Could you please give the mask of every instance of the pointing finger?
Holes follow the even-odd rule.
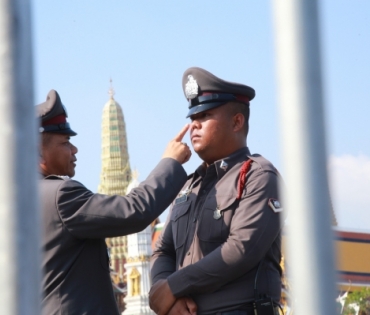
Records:
[[[181,142],[182,139],[188,130],[189,128],[189,124],[186,124],[182,129],[179,134],[178,133],[174,139],[176,141]]]

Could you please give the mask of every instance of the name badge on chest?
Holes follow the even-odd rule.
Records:
[[[191,187],[189,187],[185,189],[180,192],[178,196],[175,200],[175,205],[182,203],[187,201],[188,195],[190,193],[191,189]]]
[[[184,194],[175,199],[175,205],[182,203],[187,201],[187,194]]]

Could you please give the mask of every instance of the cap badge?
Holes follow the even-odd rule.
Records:
[[[185,92],[186,96],[188,99],[192,99],[196,97],[197,97],[198,93],[198,86],[197,82],[193,77],[192,75],[188,75],[188,81],[185,86]]]
[[[220,164],[220,168],[224,170],[225,172],[228,167],[228,165],[223,159]]]

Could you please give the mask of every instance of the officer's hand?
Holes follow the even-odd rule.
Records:
[[[151,288],[149,294],[149,303],[150,307],[156,314],[161,315],[166,315],[174,304],[175,304],[176,300],[175,296],[173,295],[171,290],[168,284],[167,280],[162,279],[156,282]]]
[[[183,315],[196,315],[197,307],[197,306],[193,300],[189,297],[185,297],[177,299],[175,303],[167,315],[178,315],[176,314]]]
[[[180,163],[182,164],[186,162],[190,159],[191,155],[191,152],[189,148],[186,143],[181,142],[181,141],[188,130],[189,129],[189,125],[187,124],[174,139],[170,141],[162,157],[163,158],[172,158],[176,160]]]

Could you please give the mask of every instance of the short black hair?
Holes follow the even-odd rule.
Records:
[[[250,112],[249,103],[246,103],[237,101],[233,101],[226,104],[229,106],[231,115],[233,116],[239,113],[243,114],[243,115],[245,119],[245,135],[247,136],[249,129],[249,120]]]
[[[49,144],[53,135],[52,133],[41,133],[41,143],[42,147],[47,147]]]

